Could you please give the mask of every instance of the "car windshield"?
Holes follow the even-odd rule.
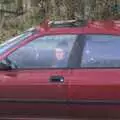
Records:
[[[17,45],[22,41],[28,37],[29,37],[35,32],[33,31],[27,31],[19,35],[7,40],[1,44],[0,45],[0,55],[4,53],[11,48]]]

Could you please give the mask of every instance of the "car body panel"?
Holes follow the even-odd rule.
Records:
[[[54,115],[55,112],[57,116],[58,115],[66,115],[68,110],[66,104],[60,104],[68,100],[67,99],[67,92],[68,76],[70,76],[71,71],[67,70],[68,71],[64,70],[18,70],[20,71],[16,71],[0,72],[0,107],[0,114],[1,116],[5,114],[20,115],[20,114],[23,115],[37,114],[42,116],[43,115],[47,116]],[[64,76],[64,82],[50,82],[50,76],[59,76],[57,75]]]
[[[13,117],[51,117],[49,116],[56,117],[60,117],[64,116],[73,117],[88,117],[92,116],[97,117],[118,117],[120,113],[120,82],[119,77],[120,79],[120,72],[119,68],[115,69],[111,68],[107,69],[102,69],[93,68],[95,69],[88,68],[82,69],[84,68],[54,68],[52,69],[48,68],[44,69],[31,69],[27,70],[23,69],[3,71],[0,71],[0,117],[6,117],[4,116]],[[46,31],[41,31],[41,32],[31,36],[23,41],[18,45],[8,50],[0,56],[0,62],[13,52],[36,38],[43,36],[49,35],[70,34],[77,34],[81,35],[86,34],[95,34],[120,35],[120,29],[116,29],[111,27],[103,28],[105,27],[84,26],[86,27],[72,28],[51,28]],[[60,82],[51,82],[50,79],[51,76],[60,76],[64,77],[64,81]],[[82,57],[82,52],[81,55]],[[78,58],[78,54],[77,55]]]
[[[70,80],[69,81],[69,99],[71,103],[70,105],[71,113],[74,116],[85,116],[108,117],[118,117],[119,116],[120,106],[120,70],[118,69],[75,69],[73,70],[72,71],[72,75]]]

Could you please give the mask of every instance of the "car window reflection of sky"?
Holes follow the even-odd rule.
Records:
[[[32,32],[26,32],[24,33],[19,35],[5,41],[4,43],[0,44],[0,54],[4,53],[5,51],[18,44],[26,38],[32,35]]]

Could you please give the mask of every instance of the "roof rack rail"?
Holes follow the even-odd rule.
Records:
[[[81,27],[86,25],[87,23],[87,21],[85,20],[64,20],[62,21],[49,21],[49,23],[50,27],[54,28],[67,27]]]
[[[51,28],[57,28],[70,27],[82,27],[87,26],[88,22],[87,20],[79,20],[81,19],[73,20],[69,20],[55,21],[51,21],[48,19],[46,19],[40,23],[40,31],[47,31]]]

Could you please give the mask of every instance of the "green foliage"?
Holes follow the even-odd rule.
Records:
[[[0,0],[0,4],[9,4],[15,2],[15,0]]]
[[[12,10],[26,6],[25,7],[24,9],[27,11],[25,15],[18,16],[16,17],[15,15],[11,14],[0,14],[0,17],[2,16],[2,17],[5,16],[5,22],[0,33],[0,40],[4,40],[9,37],[15,34],[18,34],[27,29],[40,23],[44,18],[48,17],[52,20],[62,20],[80,18],[81,20],[81,18],[93,20],[106,19],[120,19],[120,0],[0,0],[0,5],[1,3],[4,9],[4,5],[5,7],[6,8]],[[1,22],[1,18],[0,18],[0,22]]]
[[[22,32],[31,27],[35,26],[40,23],[40,22],[42,19],[42,18],[39,13],[39,9],[37,8],[32,8],[31,11],[30,11],[25,14],[18,17],[13,16],[11,17],[6,18],[6,20],[2,29],[2,32],[0,34],[0,41],[3,41],[12,36],[18,34],[22,33]]]

